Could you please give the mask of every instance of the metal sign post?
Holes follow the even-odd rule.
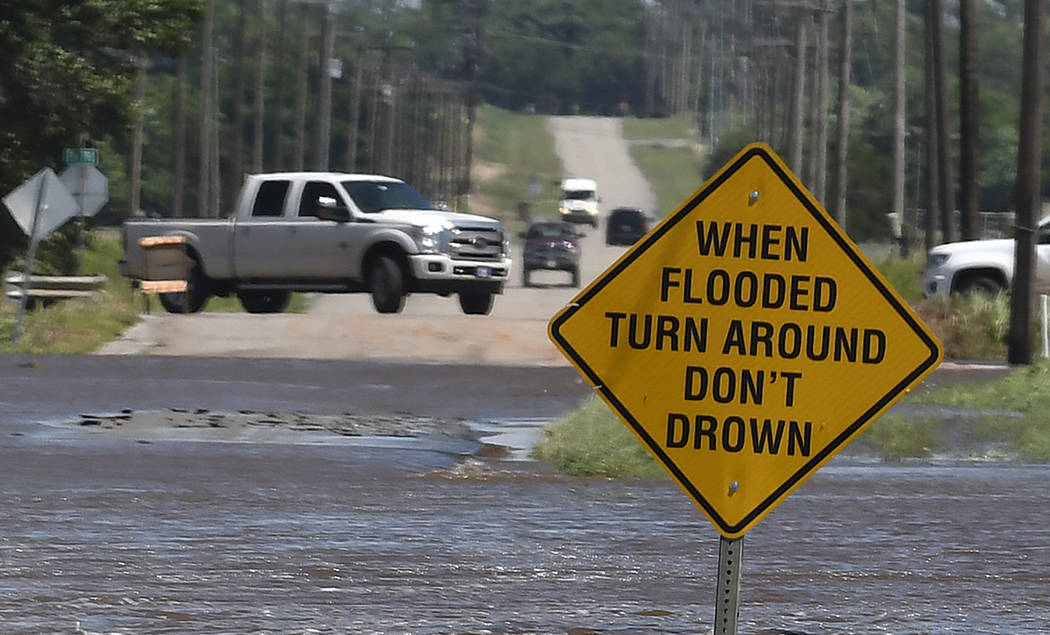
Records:
[[[715,607],[714,635],[736,635],[739,610],[739,596],[744,538],[730,539],[721,536],[720,544]]]
[[[12,344],[17,344],[20,337],[24,317],[30,293],[34,261],[39,239],[37,232],[39,220],[45,211],[48,182],[48,178],[41,178],[35,204],[35,208],[30,233],[30,243],[25,262],[23,290],[12,336]]]

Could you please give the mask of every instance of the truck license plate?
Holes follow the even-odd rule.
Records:
[[[481,278],[491,278],[492,274],[492,270],[490,267],[480,266],[475,268],[475,273],[476,277]]]

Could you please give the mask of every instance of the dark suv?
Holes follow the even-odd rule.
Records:
[[[650,230],[650,219],[641,209],[630,207],[617,207],[609,215],[606,222],[606,245],[632,245]]]
[[[562,221],[533,222],[524,233],[519,234],[524,240],[523,268],[523,286],[530,286],[530,273],[534,270],[558,270],[570,272],[573,287],[578,287],[580,283],[579,258],[580,251],[578,241],[582,234],[578,233],[573,225]]]

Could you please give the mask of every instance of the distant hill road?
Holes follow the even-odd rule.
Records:
[[[317,297],[308,314],[255,315],[243,314],[201,314],[185,316],[154,313],[127,332],[123,338],[102,348],[101,354],[133,354],[324,359],[381,359],[505,365],[564,365],[568,364],[546,337],[547,321],[577,293],[563,272],[533,272],[534,287],[522,288],[520,277],[520,253],[518,249],[512,281],[489,316],[463,316],[455,299],[420,294],[410,297],[401,315],[377,315],[367,295],[324,295]],[[622,119],[591,117],[553,117],[548,124],[566,175],[586,176],[598,181],[603,213],[616,206],[631,205],[653,211],[655,198],[647,181],[630,159],[628,144],[622,139]],[[587,284],[625,251],[623,247],[605,247],[603,226],[596,230],[586,227],[582,247],[582,283]]]

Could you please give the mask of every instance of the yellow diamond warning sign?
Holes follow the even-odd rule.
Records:
[[[548,326],[552,340],[723,534],[730,539],[741,536],[938,365],[942,354],[939,342],[768,146],[756,144],[747,147],[554,317]]]

